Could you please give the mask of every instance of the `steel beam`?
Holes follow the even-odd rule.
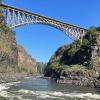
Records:
[[[81,38],[86,34],[88,30],[80,27],[78,26],[73,25],[71,24],[56,20],[55,19],[44,16],[38,14],[32,13],[28,11],[27,11],[17,8],[2,4],[0,4],[0,8],[2,8],[3,13],[7,13],[5,14],[4,15],[4,16],[6,23],[5,23],[8,27],[13,28],[19,27],[23,25],[35,23],[49,25],[58,29],[62,31],[70,37],[70,38],[75,40]]]

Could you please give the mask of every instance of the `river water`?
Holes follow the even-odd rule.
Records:
[[[0,84],[0,100],[100,100],[100,89],[89,88],[87,87],[82,87],[66,84],[57,84],[56,82],[52,81],[42,78],[41,78],[37,76],[33,77],[32,76],[30,77],[26,77],[23,79],[17,82],[13,82],[2,84]]]

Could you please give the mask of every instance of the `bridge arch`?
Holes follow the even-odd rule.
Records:
[[[2,6],[2,11],[4,15],[5,20],[5,24],[11,28],[15,28],[23,25],[35,23],[48,25],[56,28],[60,30],[70,37],[71,39],[75,40],[81,38],[86,34],[88,30],[74,25],[60,21],[44,16],[42,16],[38,14],[33,13],[20,9],[6,5],[2,4],[0,4],[1,8]]]
[[[68,37],[67,38],[65,34],[62,34],[62,32],[53,27],[47,26],[41,24],[37,24],[33,25],[31,24],[27,25],[27,23],[24,27],[23,24],[21,27],[17,27],[15,30],[17,34],[16,33],[16,37],[17,43],[22,45],[28,52],[30,54],[35,58],[38,60],[36,61],[41,61],[39,57],[42,57],[43,60],[44,58],[46,62],[49,61],[49,60],[52,54],[53,55],[55,51],[56,50],[60,47],[58,46],[64,45],[68,43],[68,44],[74,41]],[[46,57],[47,59],[47,60],[45,59]]]
[[[30,22],[20,23],[19,25],[17,24],[11,28],[16,28],[22,26],[28,25],[29,23],[29,25],[32,24],[38,24],[50,26],[55,28],[61,31],[62,32],[64,32],[66,34],[72,39],[73,38],[69,36],[71,35],[69,31],[67,31],[67,29],[62,28],[59,26],[46,22],[36,21],[37,22],[31,21]]]

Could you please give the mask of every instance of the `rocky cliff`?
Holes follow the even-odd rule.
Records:
[[[15,73],[16,70],[15,70],[18,65],[18,52],[17,45],[15,37],[15,32],[14,32],[4,25],[2,24],[0,24],[0,82],[6,82],[10,81],[14,80],[13,81],[17,79],[14,77]]]
[[[17,71],[22,74],[36,74],[37,73],[37,69],[36,64],[37,64],[35,59],[32,58],[31,55],[28,54],[23,47],[18,45],[18,64]]]
[[[45,76],[51,77],[57,81],[57,82],[62,83],[72,83],[78,85],[96,87],[100,87],[100,28],[98,27],[93,27],[91,28],[90,28],[87,34],[83,37],[83,41],[79,40],[74,41],[72,44],[63,46],[59,48],[51,58],[45,70]]]
[[[3,25],[0,25],[0,73],[5,73],[9,72],[13,70],[14,72],[14,70],[18,64],[18,58],[17,60],[18,55],[17,44],[16,45],[15,33],[13,32],[7,27]]]
[[[36,60],[34,59],[28,54],[27,53],[23,47],[18,45],[17,44],[15,34],[16,33],[4,25],[2,24],[0,24],[0,81],[2,81],[2,79],[6,81],[9,81],[11,78],[11,80],[15,79],[15,77],[24,75],[28,75],[37,73]]]

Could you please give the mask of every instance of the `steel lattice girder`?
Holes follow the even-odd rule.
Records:
[[[0,4],[0,8],[2,8],[3,15],[4,17],[4,21],[7,26],[11,28],[15,28],[23,25],[35,23],[49,25],[54,27],[62,31],[67,34],[70,38],[75,40],[81,38],[86,34],[88,30],[80,27],[78,26],[73,25],[71,24],[56,20],[55,19],[44,16],[38,15],[40,14],[31,13],[31,12],[20,9],[6,5],[2,4]]]

